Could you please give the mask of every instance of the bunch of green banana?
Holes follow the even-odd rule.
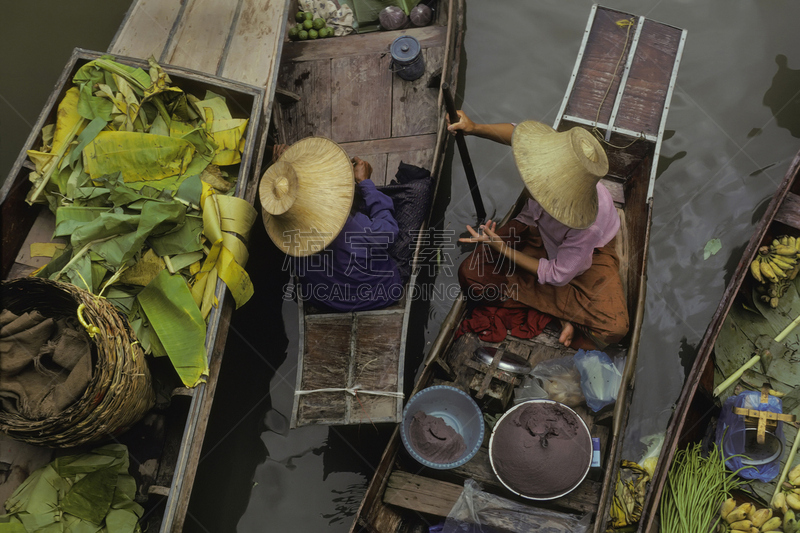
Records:
[[[750,263],[750,271],[754,278],[761,283],[770,282],[776,283],[782,279],[794,279],[800,269],[798,262],[798,248],[800,241],[794,237],[782,236],[774,240],[770,246],[764,246],[760,247],[755,259]]]
[[[759,294],[759,299],[768,304],[773,308],[777,308],[780,298],[785,294],[792,282],[792,280],[788,278],[778,279],[778,282],[770,282],[766,284],[760,284],[756,286],[756,290]]]

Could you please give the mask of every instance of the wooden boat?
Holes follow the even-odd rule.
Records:
[[[606,145],[611,170],[604,182],[613,195],[622,223],[617,245],[620,258],[620,272],[626,292],[631,321],[630,334],[621,342],[621,350],[627,355],[623,380],[615,406],[594,414],[585,407],[577,410],[601,443],[602,469],[594,469],[574,491],[548,502],[534,501],[515,496],[498,481],[490,465],[486,441],[476,455],[463,466],[443,471],[424,467],[409,456],[401,442],[400,429],[396,428],[372,479],[350,531],[385,532],[422,531],[443,521],[461,493],[464,481],[472,477],[487,491],[517,502],[578,515],[592,513],[595,533],[605,531],[607,511],[620,454],[620,438],[624,433],[644,311],[647,257],[653,208],[653,186],[665,122],[686,34],[684,30],[611,9],[593,6],[571,80],[554,126],[560,132],[578,126],[599,131],[610,144]],[[414,387],[415,392],[435,384],[451,384],[471,393],[489,414],[502,414],[511,396],[515,381],[495,368],[502,353],[512,353],[529,361],[534,366],[541,361],[575,353],[557,342],[558,331],[548,330],[529,341],[509,336],[501,343],[487,345],[499,348],[491,365],[476,365],[471,356],[476,347],[487,344],[468,334],[454,341],[454,334],[465,316],[465,300],[458,299],[446,317]],[[523,520],[508,531],[529,531],[538,527]],[[517,214],[525,201],[524,194],[505,219]]]
[[[320,41],[290,42],[285,45],[278,80],[278,90],[285,103],[277,106],[276,127],[280,141],[289,144],[312,135],[330,138],[341,146],[351,158],[357,156],[370,163],[373,168],[372,180],[379,187],[392,182],[400,162],[428,169],[437,184],[441,172],[447,140],[441,83],[455,84],[464,29],[464,0],[439,0],[435,5],[435,18],[429,26],[348,36]],[[418,238],[409,243],[416,246],[410,277],[401,300],[385,309],[345,313],[321,312],[299,298],[299,356],[296,391],[291,420],[291,427],[313,424],[341,425],[398,422],[402,412],[404,385],[404,360],[409,314],[419,270],[417,259],[424,239]],[[421,45],[421,56],[425,69],[419,78],[410,81],[395,73],[389,48],[393,41],[401,36],[415,38]],[[426,219],[417,229],[421,236],[425,230]],[[350,394],[356,384],[364,393]]]
[[[118,437],[118,442],[125,444],[140,463],[150,462],[147,468],[131,473],[137,477],[139,498],[148,511],[143,526],[152,531],[180,531],[188,503],[224,345],[226,339],[228,318],[233,308],[233,302],[224,284],[218,284],[216,290],[220,305],[209,314],[206,342],[210,371],[208,381],[190,389],[181,386],[172,391],[168,405],[152,409],[140,423]],[[42,126],[54,123],[58,104],[71,84],[72,77],[79,67],[104,54],[78,49],[73,52],[0,193],[0,212],[3,224],[2,249],[2,279],[7,280],[26,276],[48,262],[49,258],[31,256],[30,244],[51,242],[56,219],[49,210],[38,204],[30,207],[25,201],[30,185],[26,150],[40,146]],[[237,169],[239,179],[237,194],[241,199],[247,192],[263,101],[263,89],[175,67],[165,66],[164,69],[176,85],[188,92],[203,95],[208,89],[224,96],[240,118],[250,117],[253,134],[247,139],[243,157]],[[28,473],[52,460],[58,450],[35,446],[11,439],[4,434],[0,434],[4,476],[0,477],[0,500],[4,501]],[[149,63],[138,59],[115,56],[118,62],[147,69]]]
[[[285,36],[288,2],[262,2],[255,0],[134,0],[107,52],[135,63],[153,56],[174,79],[191,83],[194,88],[210,89],[225,94],[239,109],[250,117],[250,128],[244,160],[239,169],[242,186],[236,193],[253,204],[255,194],[271,116],[277,67]],[[142,460],[153,459],[156,465],[147,479],[139,479],[140,496],[147,510],[142,526],[149,531],[182,532],[223,356],[233,304],[224,285],[217,285],[220,304],[210,318],[206,343],[210,372],[207,382],[192,389],[178,389],[173,392],[169,408],[155,413],[139,431],[134,427],[129,438],[150,442],[151,449],[142,454]],[[22,275],[42,265],[24,253],[29,242],[47,242],[50,238],[53,221],[43,212],[35,211],[24,203],[27,186],[23,149],[0,194],[3,226],[2,279]],[[50,460],[53,452],[14,442],[0,436],[4,458],[2,494],[7,496],[21,480],[18,473],[28,472]],[[26,143],[26,149],[32,146],[46,120],[52,119],[58,97],[75,66],[98,54],[76,50]],[[9,472],[18,472],[17,476],[8,477]],[[28,264],[18,263],[18,256]]]
[[[687,377],[666,432],[662,451],[646,499],[638,531],[657,531],[659,504],[663,495],[669,469],[677,450],[708,438],[707,429],[713,426],[721,412],[721,402],[734,391],[733,385],[718,398],[713,395],[714,388],[745,361],[724,360],[718,356],[715,347],[728,318],[736,308],[745,305],[752,307],[753,281],[748,269],[761,246],[769,245],[776,236],[785,235],[800,236],[800,182],[797,178],[800,171],[800,152],[798,152],[758,224],[727,287],[699,346],[695,361]],[[796,388],[800,383],[792,370],[795,366],[793,362],[781,362],[780,354],[776,350],[766,374],[759,365],[745,372],[739,383],[747,390],[759,390],[764,382],[769,382],[772,389],[788,394],[783,399],[783,413],[797,413]],[[753,497],[762,500],[762,505],[770,503],[775,481],[771,483],[752,483]],[[783,424],[787,448],[791,446],[798,432],[789,424]],[[785,452],[781,459],[782,468],[788,456]],[[796,342],[796,335],[784,342]]]

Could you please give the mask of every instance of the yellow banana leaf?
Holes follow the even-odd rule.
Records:
[[[149,322],[155,331],[184,385],[191,388],[204,381],[209,372],[205,344],[206,325],[183,277],[179,275],[171,275],[167,270],[163,270],[154,280],[140,292],[137,299]]]
[[[66,93],[58,107],[56,124],[51,151],[51,153],[56,153],[62,147],[65,142],[70,142],[69,136],[69,132],[73,130],[74,126],[80,122],[82,118],[78,112],[79,91],[76,87],[72,87]]]
[[[192,288],[192,294],[205,318],[215,303],[212,289],[217,277],[223,280],[233,296],[238,308],[253,296],[253,288],[249,276],[242,266],[247,263],[248,255],[246,246],[239,237],[246,239],[257,215],[256,211],[247,201],[233,197],[219,195],[207,184],[203,182],[203,194],[201,200],[203,208],[203,231],[205,236],[213,245],[201,269],[195,276],[195,282]]]
[[[137,182],[158,180],[183,174],[191,161],[194,151],[193,145],[185,140],[137,132],[105,131],[98,134],[94,141],[88,144],[83,152],[84,167],[93,179],[120,171],[125,182]]]
[[[226,119],[214,121],[214,128],[210,133],[212,138],[218,147],[212,163],[221,166],[235,164],[241,162],[241,142],[244,138],[244,134],[248,121],[247,119]]]
[[[48,243],[31,243],[30,248],[30,257],[53,257],[58,250],[62,250],[66,248],[66,244],[60,243]]]

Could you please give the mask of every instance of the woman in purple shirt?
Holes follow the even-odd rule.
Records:
[[[397,238],[399,229],[394,216],[394,207],[391,198],[379,191],[370,178],[372,170],[371,165],[357,157],[353,161],[357,195],[354,209],[337,237],[321,253],[311,256],[294,258],[295,273],[299,276],[303,298],[320,308],[335,311],[357,311],[384,308],[398,301],[403,293],[403,286],[397,264],[389,254],[390,246]]]
[[[468,298],[473,301],[505,307],[531,307],[560,320],[562,327],[559,341],[566,346],[590,349],[603,348],[622,339],[629,329],[626,300],[619,273],[619,260],[615,251],[615,238],[620,226],[620,220],[609,191],[598,181],[607,171],[608,162],[602,147],[586,130],[575,128],[569,132],[559,133],[548,126],[530,120],[521,124],[477,124],[459,110],[460,120],[448,127],[451,132],[461,131],[466,135],[474,135],[512,146],[518,168],[531,198],[517,217],[499,229],[491,220],[480,227],[481,233],[467,225],[470,236],[459,241],[481,244],[459,267],[459,281]]]

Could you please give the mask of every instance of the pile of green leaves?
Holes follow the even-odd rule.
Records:
[[[204,188],[231,195],[236,182],[220,167],[240,162],[247,119],[232,118],[224,98],[209,91],[202,100],[173,85],[167,73],[151,58],[149,72],[117,62],[106,55],[81,67],[73,77],[73,84],[59,104],[56,123],[44,127],[42,148],[27,152],[36,169],[30,175],[29,203],[46,203],[56,217],[55,236],[70,239],[67,247],[35,275],[68,282],[107,298],[127,314],[144,349],[156,356],[169,355],[185,386],[195,386],[208,372],[205,347],[206,323],[189,288],[210,245],[204,247],[203,220],[200,205]]]
[[[133,500],[136,493],[136,481],[128,474],[129,462],[127,448],[123,445],[113,444],[98,448],[87,454],[61,457],[32,473],[17,489],[5,503],[8,514],[0,516],[0,531],[7,533],[61,533],[67,531],[74,533],[137,533],[142,531],[137,522],[145,510]]]

